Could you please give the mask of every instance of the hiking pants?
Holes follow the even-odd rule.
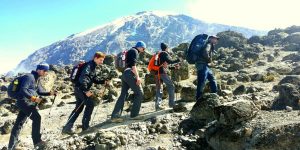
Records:
[[[173,107],[175,104],[175,100],[174,102],[175,96],[175,88],[173,83],[170,77],[166,74],[160,74],[160,79],[158,79],[158,75],[155,76],[156,84],[156,97],[155,108],[157,108],[161,105],[163,92],[162,87],[162,83],[165,83],[166,85],[167,90],[169,95],[169,107]]]
[[[32,121],[32,136],[33,144],[35,145],[41,142],[41,136],[40,132],[41,122],[41,117],[36,107],[37,106],[29,105],[27,104],[24,100],[17,100],[20,102],[17,102],[17,106],[19,109],[19,114],[18,114],[15,122],[11,132],[8,148],[10,149],[14,149],[15,148],[18,141],[18,137],[23,126],[26,120],[29,116]]]
[[[211,70],[208,66],[207,64],[202,64],[204,65],[199,65],[197,69],[197,87],[196,100],[197,100],[203,96],[203,91],[205,87],[206,80],[207,78],[210,84],[210,88],[212,93],[217,93],[217,85],[216,80]]]
[[[130,117],[135,117],[139,115],[140,107],[141,107],[141,103],[143,99],[143,92],[141,86],[136,84],[136,78],[134,74],[131,70],[132,69],[126,69],[123,74],[121,80],[122,80],[122,84],[121,93],[115,105],[111,118],[116,118],[120,117],[123,109],[125,100],[128,94],[128,90],[131,89],[134,93],[134,98],[132,102],[132,107]]]
[[[65,128],[70,129],[72,128],[75,122],[82,111],[83,111],[84,105],[86,106],[85,109],[84,114],[82,120],[82,129],[85,130],[89,128],[89,124],[94,107],[94,104],[92,99],[88,98],[85,94],[79,87],[75,87],[75,91],[76,105],[74,109],[70,115],[68,120],[70,121],[66,123]],[[80,104],[84,103],[83,104],[83,105]]]

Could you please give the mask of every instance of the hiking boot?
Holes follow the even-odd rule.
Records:
[[[156,111],[165,110],[166,108],[162,106],[158,106],[154,109],[156,109]]]
[[[70,128],[64,127],[62,131],[62,133],[71,135],[75,134],[75,130],[72,128]]]
[[[112,118],[111,121],[113,123],[120,123],[124,122],[124,119],[122,118]]]
[[[143,116],[138,116],[134,117],[130,117],[130,120],[144,120],[146,118]]]
[[[34,148],[37,150],[45,150],[47,145],[47,142],[41,140],[40,142],[34,145]]]

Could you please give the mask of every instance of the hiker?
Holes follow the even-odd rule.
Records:
[[[208,37],[207,41],[201,50],[201,54],[199,58],[195,64],[197,71],[197,87],[196,100],[199,100],[203,95],[203,91],[205,87],[205,83],[207,78],[210,84],[210,89],[212,93],[217,93],[217,85],[216,80],[211,69],[209,68],[209,64],[213,65],[212,58],[212,56],[215,50],[214,49],[215,44],[217,44],[219,37],[218,37],[214,35]]]
[[[158,55],[159,55],[158,59],[159,69],[158,71],[155,71],[156,91],[156,96],[155,107],[156,111],[162,110],[165,108],[161,106],[163,92],[162,87],[162,83],[165,83],[169,96],[169,107],[172,108],[174,107],[175,103],[174,98],[175,100],[175,87],[173,82],[167,73],[168,65],[171,64],[177,64],[176,67],[178,67],[178,62],[179,64],[180,60],[179,58],[173,60],[168,52],[168,45],[164,43],[161,43],[161,50]]]
[[[15,149],[18,141],[18,137],[22,128],[28,117],[32,120],[32,138],[34,146],[37,147],[44,146],[45,142],[41,140],[41,135],[40,131],[41,123],[41,117],[38,111],[37,104],[38,104],[43,100],[37,96],[41,95],[44,96],[56,95],[58,93],[53,91],[49,92],[42,92],[43,90],[39,87],[37,82],[39,77],[44,76],[46,76],[49,69],[49,65],[45,63],[44,63],[37,65],[36,70],[22,76],[18,78],[18,91],[16,91],[16,100],[17,98],[16,105],[19,109],[19,113],[16,120],[11,132],[8,148],[9,149]]]
[[[98,84],[106,84],[110,81],[107,79],[100,79],[96,76],[100,76],[95,71],[97,65],[102,65],[105,58],[105,54],[101,52],[96,52],[92,60],[82,65],[82,68],[79,69],[77,73],[78,73],[78,78],[77,80],[76,78],[74,91],[76,100],[76,105],[74,109],[69,117],[67,122],[65,126],[63,128],[62,133],[70,134],[74,134],[76,132],[73,128],[74,123],[78,117],[81,112],[83,111],[84,105],[86,106],[82,120],[82,131],[84,131],[88,129],[89,128],[89,124],[93,110],[95,105],[94,98],[96,94],[91,92],[90,89],[93,84],[93,83]]]
[[[146,44],[142,41],[140,41],[136,43],[136,45],[126,52],[126,68],[123,73],[121,78],[122,82],[121,94],[120,95],[116,103],[113,111],[111,117],[111,121],[114,122],[124,122],[123,118],[120,117],[123,109],[125,100],[128,95],[128,93],[129,87],[134,93],[134,98],[132,102],[132,106],[131,113],[130,115],[131,119],[140,119],[142,118],[138,116],[143,98],[143,93],[141,85],[141,80],[139,76],[137,66],[137,62],[139,57],[139,53],[140,53],[144,52],[146,48]]]

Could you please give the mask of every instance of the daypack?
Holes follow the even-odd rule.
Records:
[[[189,46],[188,50],[187,50],[185,55],[186,57],[187,62],[190,64],[194,64],[200,59],[201,55],[201,51],[204,47],[206,43],[208,40],[208,35],[206,34],[201,34],[199,35],[198,35],[194,38]]]
[[[115,61],[115,66],[118,71],[123,72],[126,68],[126,66],[127,52],[129,52],[125,50],[123,51],[118,54],[117,55]]]
[[[21,77],[16,77],[9,85],[7,91],[8,96],[11,98],[16,99],[19,91],[20,90],[20,86],[22,79],[23,76],[19,76]]]
[[[162,52],[157,52],[159,53],[154,54],[151,58],[148,65],[148,70],[149,72],[154,71],[158,71],[160,67],[160,61],[159,57],[161,53]]]
[[[80,75],[83,70],[84,66],[88,63],[86,62],[84,63],[80,63],[74,67],[73,68],[71,72],[70,77],[72,83],[77,83],[79,80]]]

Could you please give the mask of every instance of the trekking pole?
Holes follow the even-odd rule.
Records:
[[[79,107],[80,109],[83,104],[84,104],[84,100],[78,107],[77,109],[76,107],[76,109],[67,121],[66,125],[67,124],[68,124],[71,119],[72,119],[75,114],[79,109]]]
[[[96,109],[96,112],[95,112],[93,117],[91,123],[93,123],[95,117],[98,110],[100,104],[99,104]],[[98,96],[101,96],[101,98],[104,94],[107,88],[107,84],[105,84],[103,92]]]
[[[52,102],[50,110],[48,114],[48,118],[50,118],[50,114],[52,110],[53,106],[54,102],[55,104],[56,97],[57,95],[55,93],[53,100],[53,102]]]

